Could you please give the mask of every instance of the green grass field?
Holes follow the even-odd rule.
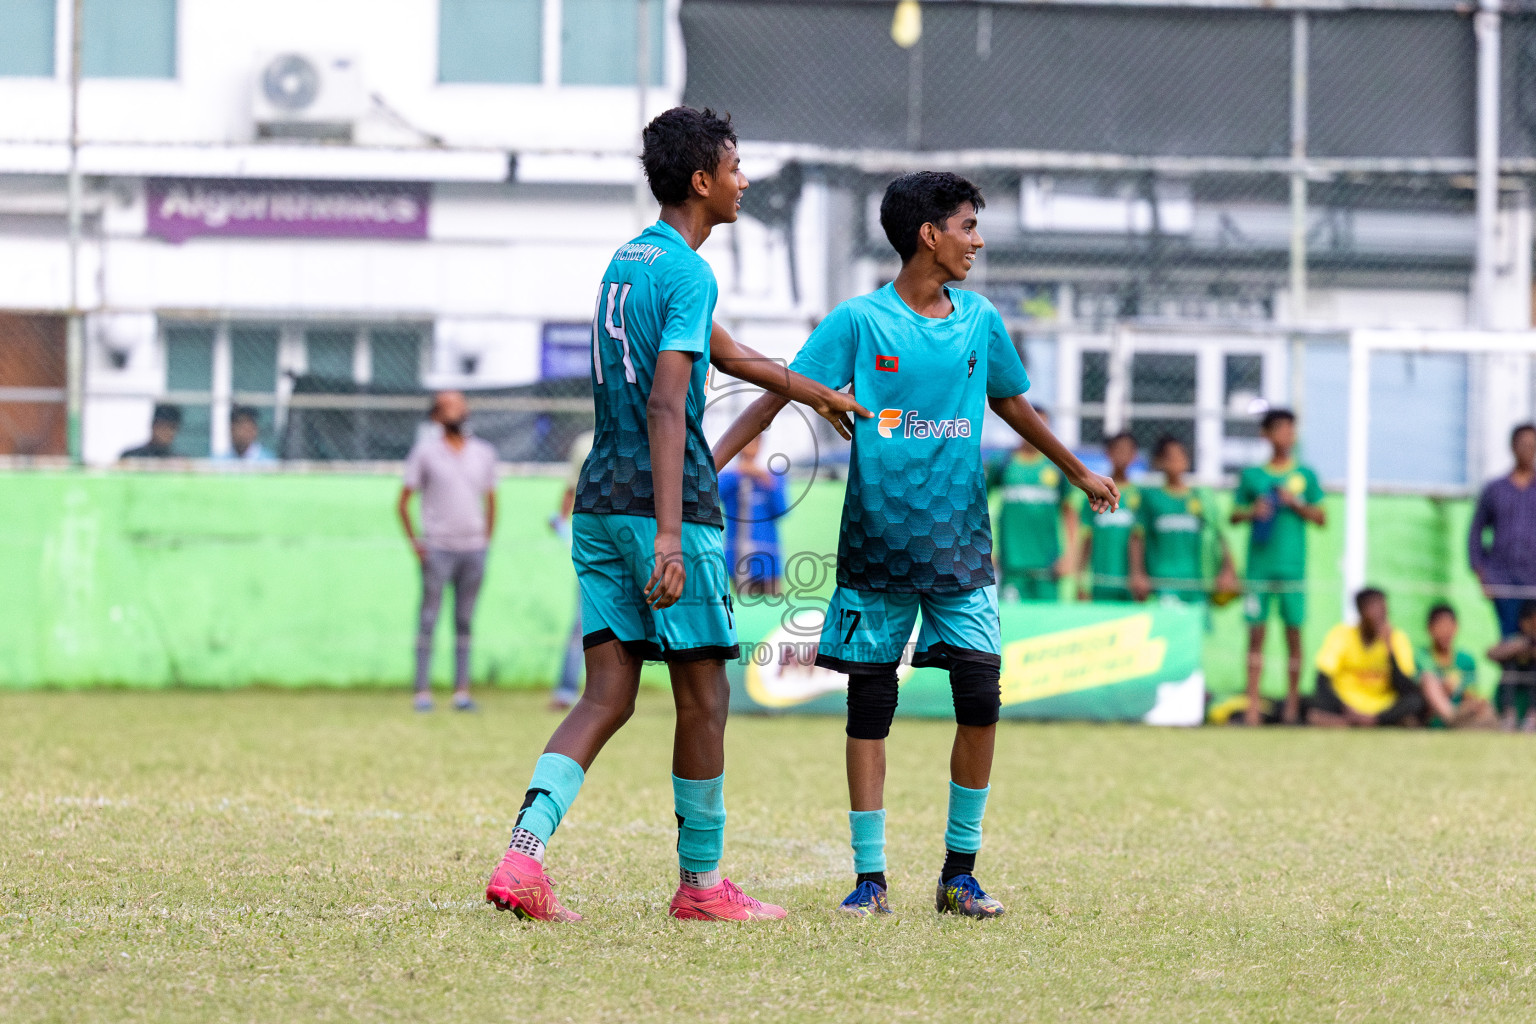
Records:
[[[1533,904],[1536,744],[1524,737],[1003,725],[979,875],[1011,912],[995,924],[935,918],[930,901],[940,854],[948,726],[903,720],[894,729],[889,804],[895,920],[849,922],[829,910],[849,887],[840,721],[738,718],[731,727],[726,871],[753,893],[789,906],[789,921],[748,927],[677,923],[664,914],[675,881],[668,764],[671,718],[665,695],[647,692],[636,718],[605,752],[551,850],[550,868],[563,895],[588,921],[564,929],[522,924],[480,902],[484,880],[502,848],[533,761],[554,721],[535,694],[487,694],[482,715],[415,717],[398,694],[241,692],[0,695],[0,1019],[8,1021],[573,1020],[1524,1021],[1536,1013],[1536,908]]]

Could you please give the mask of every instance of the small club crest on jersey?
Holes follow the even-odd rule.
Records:
[[[973,349],[967,362],[968,370],[967,375],[968,379],[973,376],[974,370],[978,361],[976,353]]]
[[[898,372],[899,366],[899,357],[893,356],[877,355],[875,362],[877,371]]]

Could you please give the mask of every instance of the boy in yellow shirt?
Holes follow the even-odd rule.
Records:
[[[1427,706],[1418,684],[1413,649],[1406,633],[1389,625],[1386,596],[1379,588],[1367,587],[1356,595],[1359,625],[1339,624],[1328,633],[1316,659],[1317,683],[1306,718],[1309,724],[1326,727],[1420,726]]]

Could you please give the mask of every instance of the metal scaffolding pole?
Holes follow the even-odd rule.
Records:
[[[1307,201],[1308,101],[1309,19],[1307,11],[1297,10],[1292,16],[1290,140],[1293,168],[1290,177],[1290,242],[1289,263],[1290,321],[1294,327],[1305,322],[1308,300],[1307,237]],[[1289,349],[1290,373],[1289,404],[1299,418],[1303,413],[1305,382],[1305,336],[1299,331],[1291,335]]]
[[[71,23],[68,166],[67,179],[67,296],[68,310],[66,328],[67,444],[69,457],[78,465],[83,459],[81,427],[84,365],[83,322],[79,300],[79,256],[82,220],[82,186],[79,158],[80,141],[79,102],[81,76],[83,0],[73,0]]]
[[[648,91],[652,62],[650,30],[650,0],[637,0],[637,20],[636,75],[639,133],[638,142],[643,152],[643,132],[648,123]],[[645,230],[652,220],[651,196],[645,175],[641,173],[635,192],[635,209],[637,221],[637,232]]]
[[[1349,336],[1349,363],[1346,450],[1346,475],[1342,606],[1346,621],[1356,622],[1358,618],[1353,596],[1366,585],[1368,558],[1368,530],[1367,511],[1369,475],[1370,395],[1370,370],[1372,347],[1364,332],[1356,331]]]
[[[1479,9],[1475,17],[1475,31],[1477,47],[1476,230],[1475,283],[1470,325],[1486,330],[1494,327],[1493,299],[1495,290],[1499,160],[1500,55],[1500,0],[1479,0]]]

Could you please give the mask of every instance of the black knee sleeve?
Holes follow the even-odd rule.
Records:
[[[956,721],[960,726],[988,726],[996,723],[1000,716],[1000,665],[989,662],[957,659],[951,662],[950,677]]]
[[[898,684],[896,666],[863,669],[850,673],[847,695],[848,719],[846,732],[849,738],[866,740],[881,740],[888,736],[898,701]]]

